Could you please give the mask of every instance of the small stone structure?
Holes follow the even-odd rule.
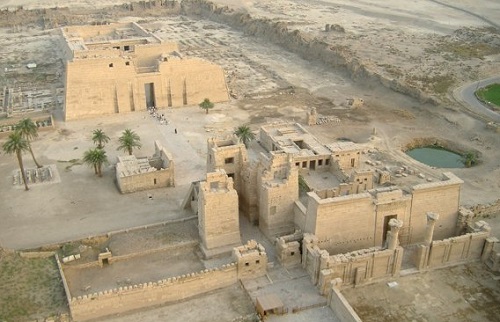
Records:
[[[98,254],[98,262],[101,268],[102,267],[103,267],[110,264],[113,256],[111,252],[107,247],[106,250],[107,251]]]
[[[176,43],[166,42],[145,30],[137,24],[133,22],[90,26],[68,26],[60,29],[63,50],[66,59],[65,106],[65,119],[70,120],[86,117],[96,117],[102,115],[138,111],[144,111],[149,107],[166,108],[197,104],[207,98],[214,102],[228,101],[229,97],[222,68],[203,59],[182,57]]]
[[[254,278],[265,275],[267,271],[267,267],[268,259],[265,249],[262,245],[258,243],[254,240],[250,240],[244,245],[233,249],[233,257],[237,264],[238,270],[238,279]]]
[[[155,141],[155,152],[153,156],[149,158],[138,158],[133,155],[129,156],[119,156],[116,166],[116,176],[118,187],[121,193],[127,193],[158,188],[171,187],[175,186],[175,168],[173,159],[170,153],[157,141]]]
[[[303,235],[301,231],[297,230],[294,234],[284,236],[276,238],[276,255],[278,260],[280,264],[286,267],[291,267],[295,266],[300,265],[301,261],[301,242],[303,238]]]
[[[271,314],[282,314],[286,313],[286,309],[283,303],[280,299],[276,294],[265,294],[267,295],[258,296],[256,299],[256,310],[259,315],[262,319]]]

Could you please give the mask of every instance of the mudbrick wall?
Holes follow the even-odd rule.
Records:
[[[355,57],[349,50],[342,46],[336,46],[317,39],[298,30],[288,26],[286,22],[278,22],[265,18],[254,18],[247,13],[237,12],[227,7],[218,6],[206,0],[184,0],[181,4],[181,12],[188,15],[202,16],[211,20],[229,25],[234,28],[241,30],[247,34],[265,39],[308,60],[315,60],[333,68],[345,70],[353,79],[361,79],[379,82],[384,86],[393,90],[413,97],[422,102],[438,103],[438,99],[430,96],[417,88],[403,82],[385,77],[373,71],[369,70],[367,66],[359,57]]]

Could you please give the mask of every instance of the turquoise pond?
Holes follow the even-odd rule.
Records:
[[[461,155],[438,147],[421,147],[406,151],[406,154],[410,156],[414,159],[420,162],[428,165],[433,167],[442,168],[464,168]]]

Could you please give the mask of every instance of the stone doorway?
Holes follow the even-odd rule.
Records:
[[[146,107],[156,107],[155,100],[155,92],[154,83],[146,83],[144,84],[145,90],[145,95],[146,103]]]

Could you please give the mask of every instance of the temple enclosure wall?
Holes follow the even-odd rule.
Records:
[[[92,320],[129,311],[180,301],[198,295],[236,284],[241,279],[251,279],[263,276],[267,273],[268,258],[264,248],[254,240],[250,240],[244,245],[233,248],[233,262],[216,268],[189,273],[179,276],[167,278],[156,281],[110,289],[96,293],[75,297],[71,296],[64,273],[63,267],[59,266],[68,301],[73,321],[81,321]]]
[[[237,267],[235,263],[218,268],[166,279],[158,281],[119,288],[71,299],[69,306],[73,320],[78,321],[82,321],[99,318],[104,316],[116,314],[136,309],[182,300],[194,296],[232,285],[237,282]]]

